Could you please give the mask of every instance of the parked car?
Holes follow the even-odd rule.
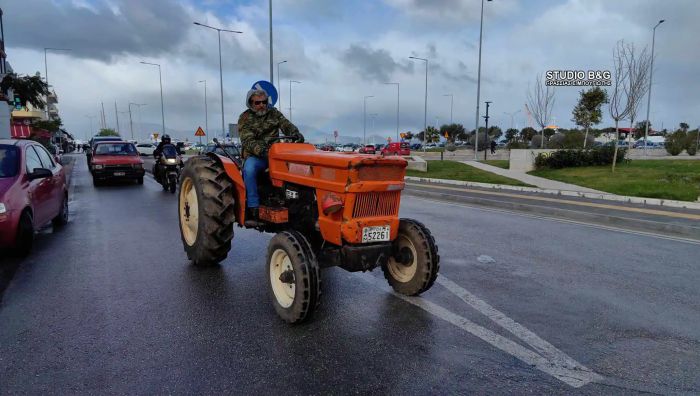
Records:
[[[116,141],[98,142],[94,147],[90,167],[93,177],[93,185],[98,186],[108,180],[131,179],[137,181],[138,184],[143,184],[143,179],[145,172],[143,165],[143,161],[139,156],[138,152],[133,144],[125,141]]]
[[[0,139],[0,248],[9,248],[24,256],[31,251],[35,231],[51,221],[56,226],[66,225],[68,218],[68,190],[64,169],[41,144],[30,140]]]
[[[139,143],[141,144],[136,144],[136,148],[139,154],[139,155],[148,156],[152,156],[154,151],[157,147],[151,143]]]
[[[405,156],[410,155],[410,148],[408,143],[404,142],[392,142],[385,146],[381,151],[381,155],[400,155]]]
[[[343,145],[340,151],[345,152],[353,152],[355,148],[351,145]]]
[[[417,143],[410,145],[410,149],[415,150],[419,150],[423,147],[422,146],[420,143]]]
[[[358,153],[363,154],[375,154],[375,146],[373,145],[367,145],[363,146],[358,149]]]
[[[319,150],[324,151],[335,151],[335,148],[333,146],[329,145],[321,145],[319,148]]]

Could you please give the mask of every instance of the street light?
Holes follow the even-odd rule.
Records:
[[[396,117],[396,140],[399,141],[399,107],[400,87],[400,83],[389,82],[385,82],[384,84],[389,85],[396,85],[397,89],[397,98]]]
[[[479,45],[478,66],[477,89],[476,107],[475,124],[475,136],[474,159],[477,160],[478,146],[478,136],[479,114],[480,90],[481,61],[482,44],[483,26],[483,19],[484,1],[482,0],[481,3],[481,13],[480,28]]]
[[[161,103],[162,123],[162,134],[166,133],[165,127],[164,116],[164,107],[163,96],[162,81],[161,66],[160,64],[152,63],[141,61],[140,63],[142,64],[156,66],[158,67],[159,74],[160,88]]]
[[[98,116],[90,115],[85,115],[85,117],[89,118],[90,122],[90,130],[89,130],[91,135],[89,136],[92,136],[93,132],[93,126],[92,119],[97,117]],[[89,140],[87,136],[88,136],[86,133],[86,142]]]
[[[133,123],[132,119],[131,106],[134,105],[139,106],[139,110],[141,105],[145,105],[146,104],[142,104],[132,103],[130,102],[128,105],[128,110],[130,123],[131,139],[134,140]]]
[[[374,133],[375,129],[375,122],[376,118],[378,115],[378,113],[370,113],[369,116],[371,120],[371,133]]]
[[[410,56],[409,58],[419,60],[425,61],[425,90],[424,113],[424,121],[423,142],[422,146],[424,152],[425,150],[425,142],[427,131],[427,92],[428,70],[428,59]]]
[[[646,157],[647,144],[648,132],[649,128],[650,104],[650,100],[652,87],[653,67],[654,56],[655,38],[655,31],[658,26],[666,20],[661,19],[653,28],[652,43],[652,48],[650,70],[650,81],[649,85],[648,98],[646,119],[645,134],[644,154]]]
[[[223,81],[222,66],[221,43],[221,37],[220,33],[223,31],[226,32],[242,34],[242,31],[236,31],[218,28],[210,26],[196,22],[193,24],[200,26],[212,29],[217,31],[218,35],[219,56],[220,70],[220,80],[221,102],[221,112],[222,134],[222,138],[225,137],[224,109]]]
[[[451,99],[450,116],[450,124],[454,123],[453,122],[453,94],[446,94],[442,96],[449,96]]]
[[[367,95],[369,96],[364,96],[363,103],[363,144],[366,145],[366,102],[367,98],[371,98],[375,96],[373,95]]]
[[[282,107],[281,102],[281,89],[280,70],[280,64],[285,63],[287,63],[287,60],[283,60],[285,61],[278,62],[277,65],[277,76],[278,86],[280,87],[280,91],[278,94],[278,107],[281,111]]]
[[[200,83],[204,83],[204,97],[205,117],[205,127],[206,133],[209,133],[208,126],[208,117],[207,96],[207,87],[206,80],[201,80],[197,82]],[[201,135],[200,137],[200,144],[201,142]]]
[[[509,115],[511,118],[511,124],[510,129],[512,129],[514,124],[514,116],[520,112],[522,111],[520,110],[517,111],[512,113],[507,112],[503,112],[503,114]]]
[[[294,80],[290,80],[289,83],[289,99],[290,103],[289,110],[289,121],[292,122],[292,83],[296,83],[299,84],[302,82]]]
[[[48,74],[47,59],[47,51],[51,50],[52,51],[71,51],[71,49],[65,48],[56,48],[46,47],[44,48],[45,58],[45,78],[47,86],[47,91],[49,88]],[[47,93],[46,108],[46,113],[47,121],[49,120],[49,116],[48,99],[49,93]]]

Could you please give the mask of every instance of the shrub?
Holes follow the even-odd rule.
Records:
[[[454,152],[456,149],[456,145],[454,143],[450,142],[449,142],[445,144],[445,149],[450,152]]]
[[[677,156],[682,152],[686,145],[687,136],[685,132],[679,130],[667,136],[665,142],[665,147],[667,152],[673,156]]]
[[[698,146],[698,135],[700,131],[696,130],[692,130],[694,131],[690,131],[687,135],[685,148],[687,153],[691,156],[697,155],[696,154],[696,153]]]
[[[536,169],[547,168],[557,169],[571,167],[590,166],[607,165],[612,164],[614,153],[614,145],[596,147],[591,149],[561,150],[548,153],[541,153],[535,159],[535,165]],[[627,150],[623,148],[618,149],[617,163],[621,163],[626,158]]]

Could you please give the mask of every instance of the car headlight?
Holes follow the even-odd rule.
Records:
[[[0,203],[0,214],[3,214],[7,212],[7,209],[4,203]]]
[[[93,164],[93,169],[103,169],[103,165],[99,164],[95,164],[94,166]]]
[[[137,169],[141,169],[143,168],[143,164],[138,163],[140,164],[135,164],[134,163],[133,168]]]

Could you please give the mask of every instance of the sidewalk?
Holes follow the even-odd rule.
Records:
[[[534,176],[521,172],[502,168],[475,161],[459,161],[462,163],[486,171],[520,181],[543,189],[552,190],[569,191],[606,194],[604,192],[576,185],[561,182]]]

